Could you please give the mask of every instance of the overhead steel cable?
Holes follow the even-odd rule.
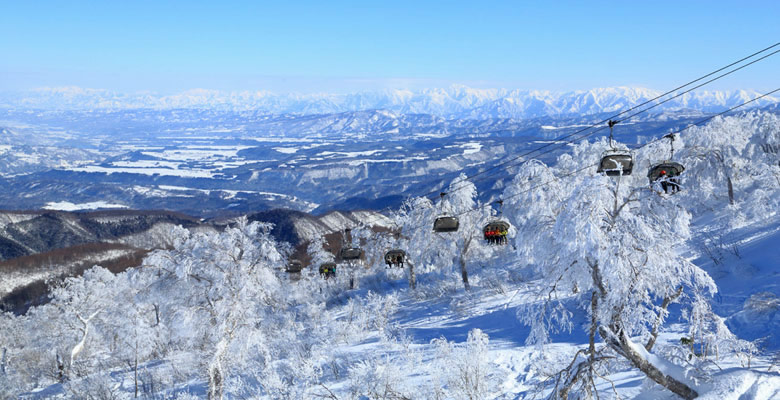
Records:
[[[676,91],[707,78],[742,62],[756,56],[780,45],[780,41],[770,46],[700,77],[675,88],[642,103],[574,132],[554,139],[548,143],[535,149],[530,150],[509,160],[502,162],[487,169],[474,174],[454,183],[455,184],[462,182],[471,181],[475,178],[497,169],[504,167],[506,164],[514,162],[533,153],[554,145],[559,145],[571,143],[586,138],[606,128],[603,126],[578,138],[560,143],[564,140],[580,134],[616,118],[653,102]],[[757,62],[765,59],[779,52],[779,49],[771,53],[716,77],[652,106],[640,111],[620,120],[625,121],[635,116],[648,111],[705,85],[731,74]],[[421,195],[427,197],[439,193],[438,189]],[[462,189],[462,187],[455,187],[455,191]],[[549,153],[550,151],[538,154],[541,155]]]

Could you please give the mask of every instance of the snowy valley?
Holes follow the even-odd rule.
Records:
[[[547,163],[568,149],[565,142],[554,142],[555,138],[582,130],[619,107],[645,100],[656,92],[639,89],[614,88],[568,102],[590,104],[587,108],[572,107],[565,113],[548,110],[532,118],[522,115],[466,115],[455,117],[426,108],[428,114],[410,113],[410,108],[357,110],[339,109],[327,114],[294,113],[269,106],[227,111],[211,103],[202,108],[156,108],[149,98],[143,107],[97,107],[88,111],[64,107],[50,109],[17,107],[0,109],[0,183],[15,190],[0,193],[0,209],[48,209],[71,210],[104,207],[139,209],[167,209],[205,217],[236,215],[276,208],[286,208],[319,214],[333,210],[379,209],[399,206],[408,197],[421,193],[438,192],[461,172],[473,175],[546,145],[545,154],[536,156]],[[615,127],[616,139],[635,146],[671,130],[679,129],[708,114],[678,101],[634,118]],[[511,171],[476,182],[483,202],[498,196]],[[708,99],[706,110],[721,110],[737,103],[743,97],[719,92],[693,95]],[[752,105],[772,111],[773,106],[762,100]],[[382,102],[366,106],[383,106]]]

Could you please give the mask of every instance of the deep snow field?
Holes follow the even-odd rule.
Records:
[[[619,180],[595,174],[595,167],[579,174],[566,173],[596,163],[606,144],[604,140],[576,145],[552,166],[530,162],[512,171],[516,178],[504,188],[501,216],[512,224],[506,247],[483,244],[480,231],[485,220],[496,218],[497,208],[476,202],[476,187],[457,178],[442,203],[417,198],[391,216],[401,234],[378,234],[358,225],[351,238],[367,252],[363,267],[340,263],[336,277],[324,281],[312,266],[298,276],[284,273],[286,248],[272,244],[262,227],[237,223],[236,227],[212,236],[182,232],[176,249],[152,253],[142,268],[113,276],[95,269],[55,290],[52,302],[23,316],[0,315],[0,398],[134,398],[153,398],[390,399],[524,399],[556,397],[566,381],[565,369],[585,364],[592,320],[602,329],[594,339],[599,358],[588,381],[573,382],[569,398],[675,399],[680,397],[647,378],[611,340],[627,339],[634,350],[657,369],[689,386],[703,399],[780,399],[780,160],[761,145],[780,142],[780,119],[772,113],[748,112],[682,131],[676,144],[675,158],[687,166],[681,192],[671,195],[649,190],[645,173],[650,164],[668,157],[668,143],[662,140],[634,150],[636,173]],[[461,216],[461,231],[436,235],[429,230],[434,218],[443,211]],[[406,269],[386,268],[380,254],[393,247],[405,248],[409,258]],[[332,258],[315,240],[309,250],[315,266]],[[655,321],[659,321],[657,342],[649,353],[643,345],[653,334]],[[410,264],[415,268],[416,289],[409,288]],[[462,266],[468,271],[469,290],[463,289]],[[665,297],[672,298],[667,316],[660,305]],[[600,305],[592,307],[591,293],[600,293]],[[733,201],[729,197],[726,179],[733,183]],[[627,202],[617,215],[612,203]]]

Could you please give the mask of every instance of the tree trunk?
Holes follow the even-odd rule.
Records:
[[[5,375],[6,358],[7,354],[7,349],[5,348],[4,347],[0,353],[0,375]]]
[[[612,347],[631,362],[634,366],[655,382],[671,391],[684,399],[689,400],[698,397],[698,393],[686,384],[663,372],[650,362],[646,357],[647,353],[643,354],[644,348],[643,346],[633,343],[623,330],[616,334],[606,330],[602,326],[600,330],[600,334],[609,344]]]
[[[728,177],[727,180],[728,189],[729,201],[732,206],[734,203],[734,195],[732,181],[730,177]]]
[[[470,290],[470,286],[469,282],[468,273],[465,261],[463,257],[461,257],[460,260],[461,275],[465,290]]]
[[[77,313],[76,316],[83,326],[82,335],[81,339],[73,348],[71,352],[70,359],[69,368],[72,368],[76,357],[85,347],[90,325],[91,320],[97,316],[102,310],[97,310],[91,315],[86,319],[82,317]]]
[[[60,383],[64,383],[67,379],[64,362],[61,357],[59,353],[60,352],[57,352],[55,360],[57,371],[57,381]]]
[[[592,371],[592,366],[595,359],[595,339],[598,322],[597,314],[598,306],[598,300],[599,296],[595,289],[592,293],[591,304],[591,323],[589,335],[589,360],[591,365],[590,367]]]
[[[347,264],[350,271],[350,276],[349,283],[350,289],[355,289],[356,287],[357,280],[356,279],[356,272],[357,266],[352,263],[354,262],[350,261]]]
[[[154,327],[157,327],[160,323],[160,308],[158,304],[156,303],[153,304],[153,305],[155,313],[155,322],[156,320]]]
[[[89,326],[88,322],[84,324],[84,328],[82,332],[82,336],[80,340],[73,348],[71,352],[70,359],[69,368],[73,368],[76,356],[84,349],[86,342],[87,336],[89,332]]]
[[[134,361],[134,397],[137,398],[138,396],[138,342],[136,338],[135,348]]]
[[[208,396],[208,400],[222,400],[224,393],[224,382],[221,363],[217,362],[209,367]]]
[[[416,277],[414,267],[412,263],[407,261],[407,263],[409,266],[409,285],[410,289],[414,290],[416,287]]]
[[[468,272],[466,266],[466,260],[465,260],[467,252],[468,252],[471,241],[471,236],[465,242],[459,258],[462,279],[464,286],[465,290],[470,290],[470,286],[468,276]]]

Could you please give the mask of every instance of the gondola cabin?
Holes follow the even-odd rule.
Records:
[[[674,193],[680,190],[680,176],[684,170],[684,166],[682,164],[675,162],[667,161],[651,167],[647,175],[651,185],[657,182],[659,182],[665,193]]]
[[[597,170],[598,173],[604,173],[608,176],[612,176],[631,175],[633,168],[633,157],[629,152],[612,150],[603,154]]]
[[[405,251],[398,249],[394,249],[385,253],[384,259],[388,267],[393,266],[398,266],[402,268],[406,257]]]
[[[300,261],[296,260],[292,260],[287,264],[286,271],[286,272],[291,273],[299,273],[302,271],[303,265]]]
[[[483,229],[483,233],[485,241],[489,244],[502,245],[507,244],[507,236],[510,226],[508,222],[500,220],[495,220],[487,224]]]
[[[357,260],[361,258],[363,253],[361,249],[356,247],[348,247],[346,248],[342,248],[339,253],[339,259],[347,261]]]
[[[331,262],[329,263],[324,263],[320,265],[319,270],[320,275],[327,279],[336,275],[336,264]]]
[[[435,219],[433,230],[440,233],[445,232],[456,232],[459,228],[459,221],[457,217],[447,216],[441,216]]]

